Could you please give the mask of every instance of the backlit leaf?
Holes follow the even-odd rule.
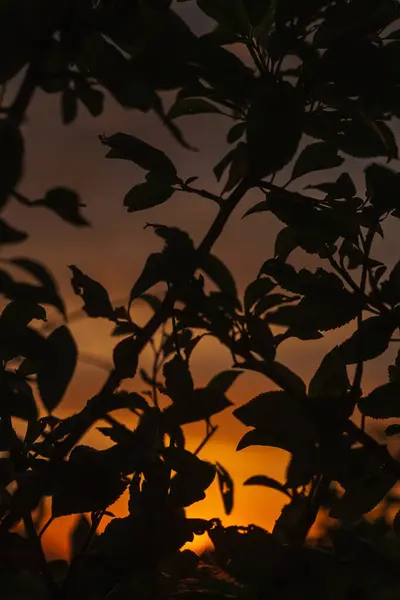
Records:
[[[90,224],[85,217],[83,217],[80,211],[80,207],[85,206],[76,192],[72,190],[62,187],[57,187],[48,191],[43,199],[34,201],[33,206],[43,206],[53,211],[60,216],[63,220],[76,226],[87,226]]]
[[[106,156],[109,158],[116,158],[130,160],[134,162],[145,170],[157,173],[165,179],[174,182],[177,178],[176,169],[172,162],[165,153],[134,136],[122,133],[117,133],[109,137],[101,137],[101,142],[111,148]]]
[[[135,337],[130,336],[119,342],[115,347],[113,351],[113,355],[114,367],[117,374],[121,379],[132,378],[135,376],[137,370],[139,357],[138,355],[137,342]]]
[[[69,385],[74,374],[78,356],[77,346],[68,328],[63,325],[54,330],[46,340],[48,347],[46,360],[41,363],[37,375],[37,382],[41,398],[47,410],[51,412],[56,408],[61,401]]]
[[[199,266],[205,273],[219,288],[224,293],[234,298],[237,298],[237,291],[234,279],[230,271],[218,257],[212,254],[207,254],[207,256],[203,258]]]
[[[227,408],[232,404],[224,394],[212,389],[204,388],[198,388],[194,390],[192,397],[181,403],[176,403],[165,410],[166,416],[177,424],[182,425],[207,419]]]
[[[171,108],[167,116],[171,119],[175,119],[183,116],[203,114],[217,113],[221,113],[221,111],[217,106],[206,100],[202,98],[186,98],[182,99],[179,99]]]
[[[244,303],[245,309],[248,313],[254,305],[262,298],[264,297],[276,287],[276,284],[269,278],[259,278],[249,284],[245,291],[244,298]]]
[[[381,316],[374,316],[362,321],[361,326],[353,333],[354,334],[339,346],[342,357],[346,364],[354,364],[360,361],[364,362],[376,358],[385,352],[389,345],[390,339],[396,327],[387,317]]]
[[[80,269],[73,265],[68,266],[73,274],[71,281],[71,283],[75,293],[83,299],[84,303],[83,309],[89,317],[101,317],[110,319],[113,318],[114,310],[107,291],[101,284],[83,273]]]
[[[248,486],[252,486],[254,485],[267,487],[281,492],[290,498],[290,495],[287,489],[283,484],[276,480],[267,476],[263,475],[256,475],[251,477],[244,482],[244,485]]]
[[[307,173],[315,171],[328,169],[340,166],[345,160],[337,154],[337,148],[328,144],[321,142],[316,142],[316,143],[306,146],[295,163],[292,174],[292,179],[296,179]]]
[[[223,371],[214,376],[207,385],[207,388],[219,393],[225,394],[235,382],[237,378],[241,375],[242,371],[226,370],[228,371]]]
[[[280,435],[298,440],[311,440],[315,434],[315,430],[313,424],[306,414],[299,400],[283,391],[272,391],[260,394],[245,404],[238,408],[233,412],[234,416],[238,419],[245,425],[257,428],[261,428],[265,431],[269,431],[275,435]]]
[[[174,193],[174,188],[170,185],[162,181],[150,180],[132,187],[129,192],[125,195],[124,202],[124,206],[127,208],[128,212],[136,212],[160,205],[167,201]]]
[[[334,347],[324,358],[310,382],[308,393],[310,397],[341,398],[347,393],[350,384],[345,363],[343,361],[338,347]]]
[[[372,392],[358,402],[358,407],[361,413],[367,416],[378,419],[400,418],[400,383],[397,381],[393,381],[375,388]]]

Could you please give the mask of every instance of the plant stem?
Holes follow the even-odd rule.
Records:
[[[191,277],[218,239],[233,212],[252,185],[250,181],[244,179],[231,193],[221,206],[217,215],[204,238],[195,252],[193,263],[187,273],[187,277]],[[137,350],[139,354],[161,326],[170,316],[178,291],[175,285],[172,285],[160,306],[137,336]],[[65,458],[70,451],[97,419],[96,412],[93,408],[93,398],[92,401],[92,410],[86,410],[85,417],[80,420],[70,434],[59,444],[57,455],[59,459]],[[122,380],[117,372],[113,369],[96,397],[100,405],[104,396],[113,393],[119,386]]]

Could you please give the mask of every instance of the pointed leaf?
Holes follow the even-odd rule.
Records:
[[[248,315],[246,320],[252,346],[252,350],[258,353],[266,362],[270,362],[274,361],[276,351],[274,337],[266,321],[261,318],[252,315]]]
[[[33,206],[43,206],[57,213],[63,220],[76,226],[88,226],[89,222],[82,215],[80,211],[80,207],[85,206],[76,192],[72,190],[62,187],[57,187],[48,191],[43,199],[34,201]]]
[[[126,195],[124,199],[124,206],[127,208],[128,212],[135,212],[155,207],[164,203],[172,196],[175,190],[171,185],[162,181],[152,180],[134,186]]]
[[[185,402],[177,403],[169,407],[164,411],[167,418],[180,425],[191,423],[207,419],[232,405],[232,404],[225,395],[212,389],[204,388],[198,388],[194,390],[192,397]]]
[[[339,156],[337,153],[337,148],[324,142],[317,142],[307,146],[301,153],[294,166],[292,173],[292,180],[300,177],[307,173],[319,170],[323,170],[338,167],[344,162],[344,158]]]
[[[354,364],[360,361],[364,362],[376,358],[385,352],[389,345],[390,339],[396,327],[386,316],[375,316],[367,319],[362,322],[360,327],[353,333],[354,334],[339,346],[342,357],[346,364]]]
[[[47,360],[41,363],[37,375],[37,382],[41,398],[47,410],[51,412],[56,408],[61,401],[73,376],[77,362],[78,353],[76,344],[68,328],[63,325],[52,332],[46,341],[48,345]]]
[[[80,269],[73,265],[68,266],[73,274],[71,281],[71,283],[75,293],[83,299],[84,303],[83,309],[89,317],[101,317],[111,319],[113,319],[114,309],[109,298],[107,290],[99,283],[83,273]]]
[[[393,381],[376,388],[367,396],[358,402],[358,407],[361,413],[367,416],[377,419],[381,419],[400,418],[400,383],[397,381]]]
[[[339,398],[344,397],[349,388],[350,384],[345,363],[343,361],[338,347],[334,347],[324,358],[310,382],[308,393],[310,397]]]
[[[206,389],[210,389],[216,392],[224,394],[229,390],[239,376],[241,375],[242,371],[227,370],[221,372],[212,378],[208,384]]]
[[[244,296],[244,305],[246,312],[250,312],[251,308],[261,299],[271,292],[277,285],[269,278],[259,278],[249,284],[249,285],[246,289]]]
[[[259,427],[265,431],[269,431],[275,435],[281,435],[290,438],[300,440],[311,440],[315,435],[315,429],[313,424],[305,413],[299,400],[282,391],[273,391],[260,394],[242,406],[234,410],[233,415],[245,425],[258,428]]]
[[[171,108],[168,114],[168,118],[175,119],[183,116],[203,114],[217,113],[221,114],[221,110],[217,106],[206,100],[202,98],[183,98],[176,101]]]
[[[274,479],[267,476],[261,475],[257,475],[251,477],[245,481],[243,485],[250,486],[255,485],[259,486],[263,486],[279,491],[283,493],[290,498],[291,497],[288,491],[284,485],[278,481]]]
[[[101,142],[112,149],[107,154],[107,158],[118,158],[133,161],[142,168],[148,171],[159,173],[164,178],[172,183],[177,179],[176,169],[171,160],[162,151],[139,139],[134,136],[122,133],[117,133],[109,137],[101,137]]]
[[[138,345],[135,337],[132,336],[124,339],[116,345],[113,351],[113,355],[114,367],[117,374],[121,379],[133,378],[136,374],[137,370],[139,357],[138,352]]]
[[[53,304],[66,317],[66,311],[64,303],[59,293],[58,285],[50,273],[45,266],[28,258],[15,258],[10,260],[11,263],[26,271],[38,280],[46,291],[46,297],[47,301],[43,300],[43,303]]]
[[[166,392],[174,402],[189,402],[193,392],[194,386],[188,363],[179,354],[175,354],[175,356],[168,362],[164,364],[163,370],[163,374],[165,378],[165,384]]]
[[[217,285],[222,292],[234,298],[237,298],[237,291],[234,279],[230,271],[218,257],[212,254],[209,254],[203,258],[200,265],[200,269]]]

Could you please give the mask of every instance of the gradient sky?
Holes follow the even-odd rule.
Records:
[[[133,134],[165,150],[174,161],[181,177],[200,176],[200,186],[213,191],[220,191],[211,169],[226,150],[225,136],[232,121],[222,116],[201,116],[179,120],[186,137],[200,151],[191,153],[178,146],[155,116],[122,109],[108,96],[102,117],[94,118],[80,105],[78,118],[73,125],[63,126],[60,121],[60,97],[37,92],[29,111],[24,129],[27,151],[25,176],[19,190],[31,199],[40,198],[52,186],[65,185],[78,191],[86,205],[84,213],[93,226],[79,229],[73,228],[45,209],[27,209],[11,201],[4,214],[6,220],[30,234],[28,242],[2,249],[2,257],[30,257],[46,264],[56,276],[70,312],[80,309],[81,301],[72,292],[68,264],[75,264],[83,271],[106,286],[113,300],[127,300],[130,289],[140,273],[148,254],[160,249],[160,241],[151,230],[143,228],[146,221],[178,226],[188,231],[196,243],[200,241],[217,212],[213,202],[178,192],[166,205],[138,213],[128,214],[123,206],[123,198],[129,188],[143,180],[143,173],[130,162],[105,159],[106,148],[98,140],[98,134],[110,135],[119,131]],[[223,517],[223,509],[216,483],[210,490],[207,500],[189,509],[189,515],[207,517],[221,516],[225,524],[257,524],[271,529],[285,498],[276,491],[242,486],[243,481],[251,475],[263,473],[283,480],[287,457],[283,451],[255,447],[236,454],[235,447],[246,429],[232,417],[231,411],[226,411],[215,420],[222,426],[201,454],[203,458],[221,462],[231,473],[236,483],[235,506],[231,517]],[[253,190],[240,205],[214,249],[233,271],[240,292],[254,279],[262,262],[272,255],[275,236],[280,227],[276,219],[266,213],[241,219],[246,210],[262,197]],[[341,329],[315,342],[286,341],[278,351],[278,359],[297,371],[305,380],[309,380],[322,358],[345,335]],[[109,337],[111,328],[107,322],[82,319],[70,324],[81,352],[94,354],[111,366],[111,353],[115,340]],[[81,362],[72,385],[56,414],[63,415],[83,407],[86,400],[98,390],[107,374],[102,370]],[[207,339],[194,352],[193,367],[197,385],[205,384],[219,370],[230,367],[229,354],[216,343]],[[246,374],[241,376],[229,396],[237,405],[272,387],[264,377]],[[393,264],[400,258],[396,229],[388,226],[385,241],[377,241],[375,255]],[[366,375],[366,389],[385,379],[385,368],[392,357],[388,355],[370,363]],[[46,541],[62,551],[63,547],[58,534],[71,519],[66,518],[49,530]],[[202,437],[203,425],[187,427],[188,447],[195,448]],[[180,4],[194,28],[202,30],[208,24],[190,11],[192,3]],[[363,193],[362,162],[349,161],[349,170]],[[316,263],[304,253],[295,253],[296,265],[311,266]],[[94,431],[87,440],[97,445],[106,444],[105,439]],[[139,303],[136,310],[140,321],[149,315]],[[129,389],[143,389],[139,382],[130,384]],[[143,365],[149,364],[149,352],[144,352]],[[167,104],[173,100],[170,93],[164,97]],[[118,513],[124,509],[122,500],[116,509]],[[333,172],[328,176],[333,180],[338,174]]]

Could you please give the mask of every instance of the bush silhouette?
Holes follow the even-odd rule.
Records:
[[[101,599],[197,597],[208,592],[210,597],[332,597],[393,598],[399,596],[397,515],[392,528],[382,519],[371,525],[362,517],[382,503],[400,479],[400,466],[386,446],[366,432],[366,419],[400,418],[400,358],[388,367],[388,380],[366,394],[363,375],[369,363],[399,341],[400,262],[390,270],[372,255],[375,237],[384,235],[384,222],[400,218],[397,138],[393,118],[399,117],[400,79],[399,5],[395,0],[308,1],[278,0],[186,0],[215,22],[211,33],[196,35],[168,2],[111,0],[62,2],[21,0],[0,5],[0,84],[18,77],[16,94],[8,106],[2,100],[0,126],[0,210],[11,200],[32,209],[43,205],[74,226],[89,226],[78,193],[63,185],[46,191],[41,199],[31,200],[17,190],[24,171],[24,141],[21,128],[37,87],[61,100],[61,117],[65,125],[74,121],[82,103],[94,117],[102,113],[106,93],[123,107],[156,114],[175,140],[190,152],[194,149],[179,125],[182,116],[216,113],[234,120],[226,139],[231,148],[213,169],[222,191],[218,196],[197,184],[197,174],[184,178],[168,155],[138,138],[121,132],[99,137],[108,157],[133,162],[144,171],[143,181],[128,191],[123,201],[128,212],[142,211],[166,202],[180,191],[215,203],[218,213],[198,247],[181,229],[148,222],[161,244],[148,258],[125,306],[115,306],[105,288],[77,265],[70,265],[72,290],[80,297],[87,317],[111,320],[120,339],[113,350],[113,368],[101,390],[77,413],[61,419],[54,416],[74,374],[78,358],[77,347],[67,323],[44,335],[35,321],[46,321],[47,305],[68,316],[56,283],[46,267],[28,258],[5,261],[0,277],[3,308],[0,320],[0,444],[0,512],[1,583],[3,598]],[[292,455],[284,484],[258,473],[244,483],[275,488],[289,499],[272,533],[254,526],[225,528],[219,520],[187,519],[184,508],[202,500],[216,477],[227,514],[233,509],[233,481],[223,465],[202,460],[198,454],[216,430],[212,417],[232,405],[226,393],[242,371],[261,373],[276,386],[235,409],[234,416],[250,429],[238,443],[238,450],[254,445],[281,447]],[[274,255],[265,258],[256,279],[239,296],[232,273],[212,251],[233,212],[252,188],[265,196],[245,214],[271,213],[284,225],[275,241]],[[308,385],[277,358],[281,345],[295,337],[306,345],[350,323],[354,331],[328,352]],[[206,335],[214,337],[231,352],[232,369],[216,374],[206,386],[197,387],[191,372],[191,354]],[[71,540],[72,562],[46,560],[40,538],[53,520],[69,514],[79,515]],[[227,574],[207,577],[196,555],[181,548],[196,535],[207,532],[214,546],[213,561]],[[317,547],[306,542],[309,531],[324,506],[339,523]],[[184,425],[200,421],[206,423],[206,438],[195,453],[185,448]],[[97,530],[109,507],[128,489],[129,515],[112,519],[101,535]],[[100,421],[108,423],[99,429],[113,444],[101,451],[81,443],[82,437]],[[27,233],[0,217],[0,244],[15,244],[26,240]],[[146,301],[154,313],[144,326],[133,321],[131,306],[139,299]],[[121,382],[140,376],[148,384],[148,395],[122,391]],[[134,431],[122,424],[110,413],[124,407],[138,417]],[[364,160],[365,190],[353,181],[349,159]],[[141,352],[151,343],[154,349],[154,368],[151,376],[140,368]],[[295,268],[289,260],[304,253],[314,256],[315,270]],[[8,266],[18,266],[37,281],[37,285],[15,281]],[[36,511],[49,502],[52,516],[45,524],[36,522]],[[305,185],[309,174],[327,170],[326,181]],[[173,106],[166,112],[161,98],[164,91],[175,92]],[[23,439],[15,429],[16,417],[28,423]],[[400,425],[390,424],[385,435],[398,435]],[[33,390],[37,391],[47,414],[40,413]],[[151,289],[161,282],[164,292],[157,298]],[[160,347],[153,340],[162,331]],[[247,52],[251,66],[240,58]]]

